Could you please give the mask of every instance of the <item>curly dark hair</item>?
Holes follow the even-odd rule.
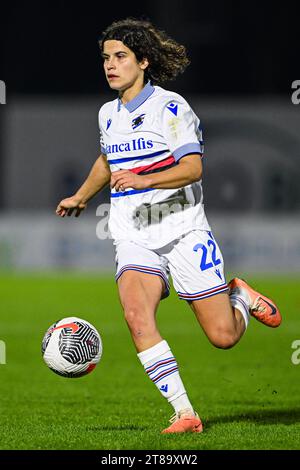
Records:
[[[126,18],[126,19],[114,22],[103,32],[99,42],[100,48],[103,53],[104,42],[108,40],[116,40],[120,41],[131,50],[133,51],[139,63],[146,57],[150,65],[145,70],[145,74],[144,78],[145,82],[150,80],[153,85],[162,83],[176,78],[178,74],[183,72],[190,62],[186,54],[186,50],[184,46],[179,44],[168,36],[164,31],[159,30],[149,21],[132,18]]]

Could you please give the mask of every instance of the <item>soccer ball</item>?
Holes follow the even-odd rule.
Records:
[[[42,352],[43,358],[50,369],[57,374],[69,378],[76,378],[87,374],[94,370],[102,355],[102,341],[98,332],[94,326],[85,320],[75,317],[68,317],[62,319],[51,325],[45,334],[42,343]]]

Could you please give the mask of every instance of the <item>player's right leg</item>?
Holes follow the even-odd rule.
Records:
[[[168,271],[167,267],[156,253],[132,242],[125,241],[117,245],[116,250],[117,273],[116,278],[118,284],[119,296],[121,304],[123,308],[125,319],[127,323],[138,353],[153,346],[162,340],[157,328],[155,316],[157,308],[161,299],[169,295]]]
[[[118,286],[120,302],[124,312],[124,316],[136,348],[138,353],[159,343],[162,339],[158,330],[156,322],[156,311],[162,296],[165,287],[161,278],[132,270],[126,270],[118,280]]]
[[[138,353],[138,357],[151,381],[155,384],[162,395],[173,407],[176,414],[176,420],[165,432],[201,432],[202,428],[201,421],[194,411],[188,397],[180,376],[177,362],[167,342],[163,340],[157,327],[156,318],[156,313],[160,300],[168,294],[168,281],[167,277],[168,271],[162,258],[154,252],[138,246],[129,242],[124,242],[117,247],[117,278],[120,300],[132,338]]]

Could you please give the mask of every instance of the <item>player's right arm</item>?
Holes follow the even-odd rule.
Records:
[[[101,154],[95,162],[87,178],[77,192],[72,196],[62,200],[58,205],[56,211],[56,215],[63,217],[66,215],[70,216],[75,209],[75,216],[78,217],[82,211],[86,208],[87,202],[110,182],[111,174],[105,155]]]

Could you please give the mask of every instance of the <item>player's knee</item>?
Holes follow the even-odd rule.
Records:
[[[212,344],[216,347],[220,349],[229,349],[233,347],[236,344],[237,340],[236,335],[235,333],[225,329],[219,329],[209,335],[209,339]]]
[[[151,329],[153,322],[150,315],[147,315],[145,311],[145,307],[134,305],[136,306],[129,307],[124,309],[124,316],[130,330],[134,335],[139,336],[147,332]]]

